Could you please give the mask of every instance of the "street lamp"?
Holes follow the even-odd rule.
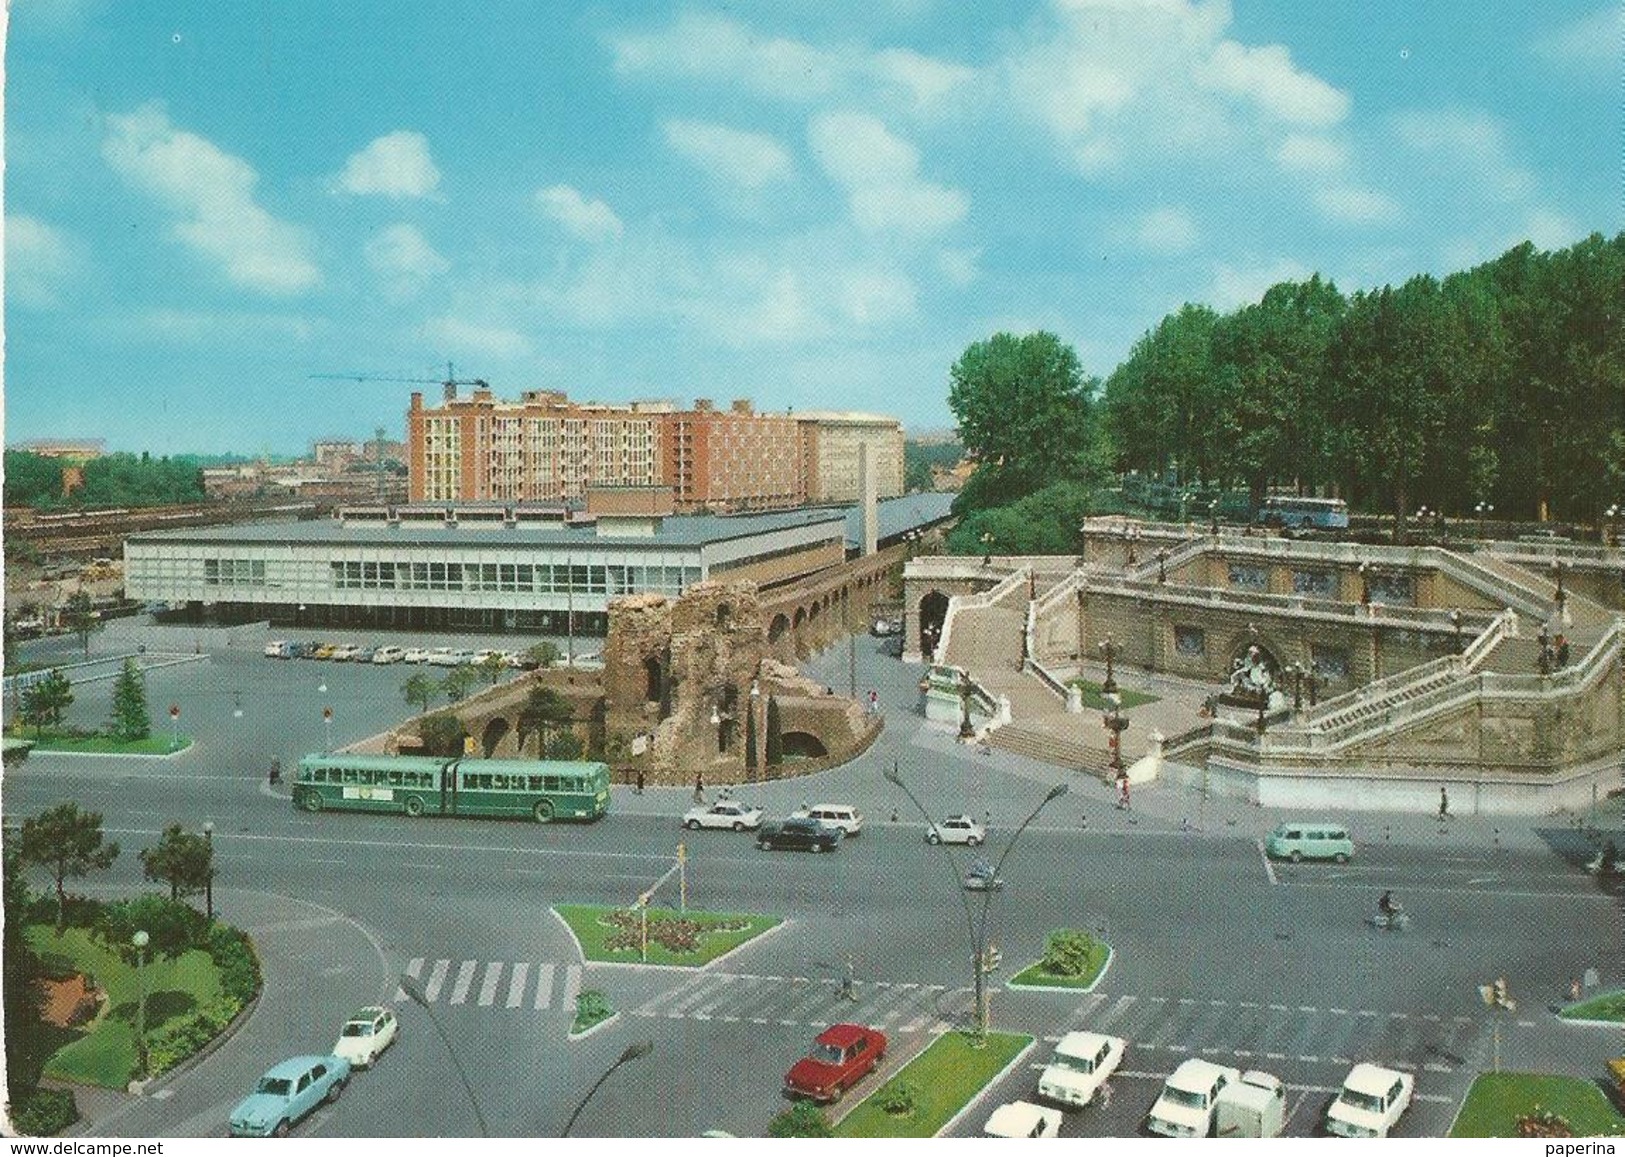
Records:
[[[944,846],[943,850],[949,853],[948,864],[955,890],[960,896],[965,913],[972,951],[973,994],[977,1037],[985,1038],[989,1025],[989,1006],[987,996],[986,975],[997,966],[997,955],[990,950],[987,933],[990,908],[995,889],[991,887],[984,890],[979,917],[973,914],[969,897],[964,887],[964,875],[950,849]],[[993,868],[993,879],[999,879],[1002,868],[1024,831],[1047,805],[1067,793],[1069,785],[1057,782],[1014,831]],[[925,808],[903,780],[895,762],[883,773],[886,780],[902,790],[928,825],[933,822]]]
[[[425,1011],[436,1030],[459,1076],[478,1123],[482,1137],[488,1138],[490,1133],[471,1084],[460,1060],[451,1045],[431,1005],[416,978],[402,974],[399,979],[399,986],[409,999]]]
[[[1550,634],[1546,625],[1542,624],[1537,640],[1539,648],[1537,665],[1539,674],[1544,676],[1550,674],[1551,653]]]
[[[990,532],[984,532],[979,536],[979,540],[984,550],[984,554],[983,565],[989,565],[991,561],[991,548],[992,544],[995,540],[994,535]]]
[[[1609,506],[1604,513],[1610,523],[1612,531],[1612,544],[1617,548],[1620,544],[1620,519],[1625,512],[1625,508],[1617,503]]]
[[[1369,606],[1371,602],[1370,581],[1370,562],[1362,562],[1357,566],[1361,584],[1361,594],[1360,601],[1362,606]]]
[[[1114,780],[1125,774],[1121,754],[1121,733],[1130,726],[1130,721],[1121,715],[1121,696],[1114,691],[1103,695],[1106,705],[1106,710],[1103,716],[1103,726],[1109,731],[1109,743],[1110,753],[1109,768],[1113,773]]]
[[[212,821],[206,821],[203,827],[208,852],[207,871],[205,880],[206,896],[206,912],[207,918],[212,925],[214,917],[212,894],[212,887],[214,875],[214,866],[212,840],[214,825]]]
[[[1434,513],[1428,506],[1424,505],[1418,509],[1416,516],[1416,521],[1422,535],[1425,539],[1427,531],[1427,522],[1430,515]]]
[[[595,1082],[572,1112],[561,1131],[559,1137],[567,1137],[579,1115],[598,1090],[616,1070],[633,1060],[649,1055],[653,1048],[653,1041],[640,1041],[627,1046],[616,1060]]]
[[[149,935],[146,930],[136,930],[132,936],[131,942],[138,954],[137,969],[139,990],[136,1027],[137,1059],[138,1067],[142,1077],[146,1076],[148,1069],[148,1055],[145,1031],[147,991],[145,973]]]
[[[1454,650],[1457,655],[1463,654],[1462,631],[1463,613],[1458,607],[1450,612],[1449,617],[1454,633]]]
[[[1473,508],[1478,520],[1478,539],[1483,540],[1485,536],[1485,517],[1493,514],[1495,509],[1494,505],[1480,500]]]
[[[1140,538],[1140,529],[1136,527],[1124,527],[1124,536],[1127,543],[1128,552],[1127,565],[1131,567],[1137,565],[1137,543]]]
[[[1504,1014],[1509,1015],[1515,1013],[1517,1008],[1517,1001],[1510,997],[1505,977],[1501,977],[1490,983],[1479,987],[1481,998],[1492,1009],[1492,1068],[1494,1072],[1500,1072],[1501,1036],[1501,1022]]]
[[[1567,564],[1561,560],[1555,560],[1552,565],[1556,578],[1555,607],[1560,620],[1563,613],[1567,595],[1564,586],[1564,574]]]
[[[960,739],[968,739],[974,736],[974,729],[971,722],[970,702],[972,691],[972,684],[968,670],[961,670],[960,677],[961,720],[959,734]]]
[[[1303,684],[1306,672],[1303,666],[1297,662],[1293,662],[1286,667],[1283,672],[1292,680],[1294,696],[1293,709],[1295,714],[1302,710],[1302,694]]]
[[[1219,503],[1218,499],[1212,499],[1208,505],[1208,511],[1210,522],[1210,532],[1215,538],[1220,534],[1218,515],[1218,509]]]
[[[1117,686],[1114,676],[1114,660],[1120,650],[1115,644],[1110,634],[1099,645],[1099,649],[1104,658],[1106,666],[1106,673],[1105,680],[1101,686],[1102,693],[1111,694],[1117,692]]]
[[[1158,562],[1158,584],[1166,584],[1166,572],[1165,565],[1170,553],[1164,548],[1159,548],[1156,553],[1156,557]]]

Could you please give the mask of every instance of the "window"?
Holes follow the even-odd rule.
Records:
[[[1267,568],[1239,565],[1241,564],[1229,564],[1228,576],[1231,586],[1241,589],[1255,591],[1267,591],[1269,586],[1269,577]]]
[[[1391,605],[1414,605],[1415,595],[1414,579],[1409,575],[1393,575],[1373,574],[1368,577],[1368,587],[1371,601]]]
[[[1293,590],[1295,594],[1317,597],[1332,597],[1335,586],[1335,576],[1329,571],[1293,571]]]
[[[1174,631],[1175,651],[1178,656],[1186,658],[1202,658],[1205,654],[1205,633],[1203,629],[1193,626],[1176,625]]]
[[[1311,667],[1314,674],[1319,677],[1343,679],[1349,677],[1350,667],[1349,652],[1345,648],[1311,645]]]

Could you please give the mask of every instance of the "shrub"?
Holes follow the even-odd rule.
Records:
[[[248,936],[240,930],[226,925],[217,924],[212,927],[208,938],[207,950],[219,971],[222,991],[236,999],[239,1008],[254,998],[261,988],[261,974],[260,965]]]
[[[614,1009],[605,993],[599,990],[584,990],[577,995],[574,1027],[576,1031],[583,1031],[613,1015]]]
[[[802,1101],[774,1117],[769,1124],[768,1133],[769,1137],[790,1138],[800,1137],[827,1138],[833,1135],[827,1119],[821,1109],[812,1103]]]
[[[30,1136],[52,1136],[76,1122],[79,1116],[72,1093],[66,1090],[35,1088],[8,1106],[12,1122],[20,1134]]]
[[[1091,958],[1095,951],[1095,940],[1088,932],[1064,929],[1051,932],[1041,963],[1042,970],[1054,976],[1074,977],[1083,975],[1090,966]]]
[[[1568,1119],[1549,1110],[1544,1110],[1537,1103],[1532,1113],[1518,1116],[1516,1122],[1516,1132],[1518,1137],[1533,1138],[1566,1138],[1574,1136],[1573,1127]]]
[[[920,1094],[918,1088],[910,1082],[895,1080],[882,1087],[876,1096],[876,1103],[886,1113],[895,1116],[912,1116],[917,1109]]]

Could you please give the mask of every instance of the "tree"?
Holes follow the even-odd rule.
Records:
[[[151,721],[146,697],[144,675],[133,658],[127,658],[114,684],[112,692],[112,715],[111,730],[115,737],[126,742],[144,739],[150,735]]]
[[[71,633],[76,634],[87,657],[89,650],[89,639],[92,634],[102,629],[103,624],[98,613],[94,610],[90,595],[81,590],[70,596],[65,605],[62,617],[63,623]]]
[[[421,713],[427,713],[441,691],[440,681],[424,673],[420,672],[412,674],[402,685],[402,694],[408,704],[418,706]]]
[[[525,659],[529,662],[533,662],[538,668],[547,669],[557,663],[560,653],[556,645],[550,641],[544,640],[528,648],[524,653]]]
[[[429,755],[446,758],[461,756],[464,752],[465,740],[468,733],[462,721],[452,712],[446,711],[427,716],[419,723],[419,735],[423,742],[424,752]]]
[[[212,844],[205,836],[186,830],[177,822],[165,829],[158,844],[140,851],[139,856],[147,879],[169,883],[170,898],[177,901],[204,891],[214,873]]]
[[[770,694],[766,711],[765,763],[770,767],[779,766],[783,761],[782,723],[776,697]]]
[[[107,870],[119,854],[119,844],[104,842],[101,813],[80,811],[76,803],[70,801],[49,809],[34,818],[24,820],[18,849],[24,862],[45,867],[53,875],[57,899],[56,931],[59,936],[65,927],[66,898],[64,884],[67,877],[84,877],[90,870]]]
[[[22,719],[35,726],[38,734],[42,734],[46,726],[54,727],[61,723],[64,713],[74,700],[69,680],[60,669],[53,669],[45,676],[25,689],[22,696]]]
[[[457,703],[466,697],[479,677],[473,667],[468,665],[460,665],[451,669],[440,683],[440,689],[447,697],[449,703]]]
[[[824,1113],[816,1104],[806,1101],[799,1101],[771,1119],[768,1132],[770,1137],[793,1138],[826,1138],[834,1135]]]
[[[155,894],[147,894],[104,905],[91,931],[92,937],[133,964],[140,954],[131,941],[136,931],[144,931],[149,935],[146,950],[151,958],[174,959],[207,942],[208,924],[203,915],[189,905]]]
[[[40,1047],[47,1036],[39,1030],[43,1002],[43,970],[39,958],[29,946],[24,934],[31,898],[23,863],[11,831],[4,840],[3,947],[0,958],[3,969],[4,1035],[7,1095],[13,1107],[36,1085],[46,1056]]]
[[[1041,963],[1042,970],[1050,975],[1057,976],[1074,977],[1083,975],[1091,966],[1096,947],[1093,937],[1086,931],[1063,929],[1051,932]]]
[[[1079,528],[1089,513],[1094,494],[1093,488],[1074,482],[1057,482],[1006,506],[976,511],[968,515],[948,536],[946,544],[948,552],[967,555],[983,553],[982,533],[992,534],[992,547],[1001,553],[1058,555],[1073,553],[1078,549]]]
[[[544,753],[546,759],[572,761],[581,759],[585,747],[580,739],[572,731],[562,730],[550,736],[546,741]]]
[[[746,713],[745,738],[745,765],[748,773],[754,774],[758,768],[756,713],[755,707],[756,699],[752,697],[750,708]]]
[[[978,462],[977,475],[988,477],[972,494],[984,505],[1004,505],[1058,479],[1087,477],[1094,468],[1089,454],[1094,442],[1089,406],[1089,394],[1074,351],[1051,333],[1040,332],[1018,338],[1004,332],[970,346],[951,369],[949,404],[958,421],[958,433],[967,453]],[[956,501],[955,511],[967,509]]]
[[[493,652],[481,660],[477,665],[477,670],[488,679],[489,683],[493,686],[497,683],[507,666],[505,657],[500,654]]]
[[[538,737],[538,752],[546,752],[552,732],[573,723],[574,711],[569,701],[553,688],[538,685],[532,687],[518,715],[518,724],[521,746],[525,735],[535,733]]]

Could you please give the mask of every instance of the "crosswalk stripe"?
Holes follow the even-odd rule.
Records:
[[[533,1009],[542,1010],[549,1008],[553,983],[554,967],[553,963],[540,963],[538,967],[538,976]]]
[[[414,979],[421,979],[422,969],[426,959],[419,957],[411,959],[405,970],[406,975]],[[397,987],[394,999],[395,1004],[401,1003],[409,999],[403,988]]]
[[[1112,1007],[1104,1012],[1097,1020],[1093,1026],[1094,1031],[1103,1031],[1105,1027],[1111,1024],[1124,1015],[1135,1003],[1136,997],[1131,995],[1119,997]]]
[[[446,980],[449,969],[450,961],[446,959],[438,959],[435,964],[424,992],[426,1000],[431,1003],[436,1001]]]
[[[580,965],[571,964],[567,967],[564,988],[561,998],[561,1007],[567,1011],[573,1008],[577,997],[581,991],[582,977],[582,969]]]
[[[461,963],[448,1003],[454,1005],[462,1004],[466,999],[478,963],[472,960],[468,960]]]
[[[493,1004],[504,964],[500,962],[492,962],[487,965],[482,983],[478,1001],[480,1007],[488,1007]]]
[[[518,1008],[522,1002],[525,987],[530,967],[528,961],[514,964],[510,974],[510,983],[505,1007],[512,1008]]]

